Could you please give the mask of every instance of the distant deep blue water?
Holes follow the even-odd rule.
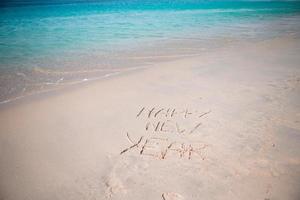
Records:
[[[267,2],[231,1],[175,0],[145,0],[85,1],[81,0],[73,1],[54,0],[50,1],[34,0],[12,0],[0,2],[0,102],[47,88],[54,85],[73,83],[77,81],[104,76],[108,74],[149,64],[161,60],[198,54],[210,48],[216,48],[224,44],[242,40],[262,40],[286,34],[300,32],[300,2],[283,2],[271,1]]]

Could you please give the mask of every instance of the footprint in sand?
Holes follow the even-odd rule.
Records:
[[[107,187],[105,192],[106,194],[106,198],[111,198],[114,194],[121,193],[126,193],[126,190],[121,181],[115,174],[111,174],[108,178],[106,182],[105,183],[106,187]]]
[[[165,200],[184,200],[183,196],[180,195],[180,194],[172,192],[167,192],[162,194],[162,199]]]

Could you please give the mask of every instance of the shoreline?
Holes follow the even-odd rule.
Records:
[[[182,55],[180,54],[176,57],[172,57],[172,60],[162,61],[157,61],[150,64],[144,64],[144,65],[125,68],[124,69],[120,68],[115,72],[108,73],[98,77],[85,78],[81,80],[77,80],[70,82],[63,83],[62,85],[57,84],[54,88],[47,89],[43,90],[38,90],[32,93],[27,94],[18,96],[10,99],[5,100],[0,102],[0,109],[4,108],[5,106],[9,106],[9,104],[18,104],[18,102],[22,102],[24,99],[27,103],[28,99],[42,98],[43,95],[48,96],[53,93],[59,93],[59,94],[63,91],[67,91],[72,88],[72,89],[76,88],[76,89],[87,84],[91,84],[95,82],[100,81],[106,80],[112,77],[118,77],[119,75],[126,74],[129,72],[133,72],[154,67],[160,65],[166,65],[173,62],[191,59],[195,59],[203,57],[208,54],[211,54],[223,51],[229,48],[237,48],[249,45],[257,44],[270,41],[281,39],[285,39],[297,35],[297,33],[285,34],[287,35],[278,36],[259,41],[252,42],[242,41],[236,41],[232,43],[228,44],[224,44],[219,46],[212,49],[207,49],[200,54]],[[54,83],[50,85],[55,85]]]
[[[6,106],[12,106],[9,104],[22,104],[23,101],[27,102],[31,99],[37,99],[44,98],[47,96],[55,94],[59,94],[64,91],[72,90],[75,86],[77,90],[78,89],[85,86],[86,84],[90,84],[96,81],[102,81],[123,74],[129,73],[133,71],[143,70],[147,68],[148,67],[141,67],[143,66],[132,69],[128,69],[121,71],[106,74],[100,77],[86,79],[70,82],[65,83],[62,85],[57,85],[57,87],[51,89],[38,91],[26,95],[20,96],[0,102],[0,110]]]

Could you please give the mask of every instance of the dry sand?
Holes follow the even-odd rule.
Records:
[[[203,199],[238,200],[300,200],[300,38],[294,35],[267,41],[224,48],[196,57],[158,64],[154,67],[90,83],[77,88],[72,88],[58,93],[33,97],[2,106],[0,113],[0,200],[82,200],[86,199],[139,200],[199,200]]]

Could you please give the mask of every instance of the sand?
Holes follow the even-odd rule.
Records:
[[[159,63],[150,68],[127,73],[49,94],[33,96],[0,107],[0,200],[6,200],[78,200],[88,199],[137,200],[198,200],[202,199],[247,200],[259,199],[264,200],[295,200],[300,199],[300,37],[293,35],[255,43],[244,43],[204,53],[200,56]]]

